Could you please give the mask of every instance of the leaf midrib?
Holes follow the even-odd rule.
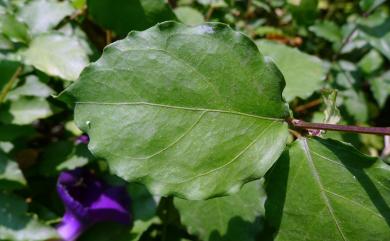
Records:
[[[238,115],[255,118],[264,120],[268,120],[284,122],[286,120],[282,118],[278,118],[262,116],[250,114],[245,113],[241,112],[225,110],[214,109],[202,108],[189,107],[175,106],[170,105],[153,103],[147,102],[97,102],[87,101],[85,102],[75,102],[75,104],[79,104],[100,105],[143,105],[159,107],[164,108],[168,108],[184,110],[195,111],[201,111],[212,112],[223,113],[227,114]]]
[[[324,190],[325,190],[318,172],[315,166],[307,143],[307,138],[303,139],[303,147],[307,158],[308,164],[313,176],[317,183],[319,187],[322,199],[324,200],[325,205],[327,208],[341,236],[344,241],[348,241],[348,240],[345,236],[336,217],[332,206],[329,199]]]

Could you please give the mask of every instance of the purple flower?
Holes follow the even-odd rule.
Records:
[[[80,135],[76,140],[76,144],[82,144],[80,143],[84,144],[88,144],[89,142],[89,136],[86,134],[82,134],[84,135]]]
[[[130,224],[131,219],[129,211],[130,199],[125,188],[116,186],[110,186],[98,179],[91,173],[87,170],[82,168],[78,168],[71,171],[65,171],[60,174],[57,185],[57,191],[65,206],[66,211],[61,223],[57,226],[57,230],[63,240],[70,241],[76,240],[78,236],[90,226],[98,222],[109,221],[118,222],[126,225]]]

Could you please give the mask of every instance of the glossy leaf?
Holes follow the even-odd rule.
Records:
[[[186,226],[189,233],[195,235],[199,236],[201,240],[208,241],[228,241],[233,240],[248,241],[252,241],[256,240],[256,236],[262,228],[262,224],[261,219],[264,213],[264,208],[265,194],[262,185],[262,181],[257,180],[246,184],[238,193],[225,197],[220,197],[207,200],[197,201],[192,201],[175,198],[174,203],[181,215],[181,222]]]
[[[0,189],[6,189],[17,188],[26,185],[26,181],[20,169],[19,168],[17,163],[12,160],[4,153],[3,154],[0,150]]]
[[[322,21],[324,22],[319,22],[311,26],[310,26],[309,30],[313,32],[319,37],[323,38],[331,42],[337,43],[341,42],[343,37],[340,29],[334,22],[328,21]]]
[[[291,101],[296,97],[307,98],[315,91],[321,89],[325,76],[325,71],[320,60],[320,59],[302,52],[298,50],[284,45],[269,41],[263,41],[257,41],[257,45],[263,54],[272,58],[277,66],[281,71],[286,81],[286,87],[283,94],[287,101]]]
[[[23,54],[25,62],[44,72],[49,75],[59,77],[65,80],[73,80],[77,79],[81,71],[89,62],[86,50],[76,38],[62,35],[62,34],[53,33],[51,34],[46,34],[40,35],[33,39],[30,46]]]
[[[382,65],[384,60],[380,54],[379,52],[374,49],[373,49],[369,52],[360,60],[359,65],[360,69],[366,74],[371,74],[378,70]]]
[[[16,99],[22,96],[32,96],[41,97],[45,98],[51,96],[49,95],[54,94],[54,90],[52,89],[48,86],[40,81],[37,76],[31,75],[32,76],[27,76],[23,84],[21,85],[9,92],[7,98],[10,99]]]
[[[267,187],[268,198],[266,204],[266,216],[278,230],[275,240],[279,241],[286,240],[352,240],[356,241],[377,240],[387,240],[390,236],[390,208],[389,182],[390,166],[378,159],[369,157],[360,153],[351,146],[337,141],[320,139],[301,139],[295,142],[276,164],[268,180]]]
[[[190,199],[202,199],[237,192],[243,184],[250,180],[262,177],[278,157],[284,147],[287,135],[287,127],[283,120],[288,114],[288,110],[281,97],[284,82],[280,73],[272,63],[267,62],[259,52],[255,44],[245,36],[222,24],[211,24],[189,27],[173,22],[165,22],[143,32],[133,32],[126,38],[107,47],[102,57],[84,70],[79,79],[65,91],[65,95],[70,95],[76,103],[75,118],[77,125],[91,137],[89,148],[96,156],[106,158],[113,172],[128,181],[136,180],[145,184],[155,194],[167,195],[173,194]]]
[[[132,30],[144,30],[160,22],[177,19],[168,5],[162,0],[114,0],[116,1],[108,0],[89,0],[87,1],[89,13],[96,22],[106,28],[114,31],[121,36],[124,36]]]
[[[30,2],[22,8],[18,16],[22,20],[29,26],[31,33],[36,34],[46,32],[55,27],[62,19],[71,14],[74,10],[69,1],[45,0],[35,0]]]
[[[45,225],[38,221],[36,217],[27,214],[27,205],[23,199],[11,194],[0,192],[0,240],[27,241],[25,240],[34,241],[38,241],[58,238],[56,231],[51,227]]]

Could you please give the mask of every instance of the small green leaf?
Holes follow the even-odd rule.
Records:
[[[18,16],[22,20],[28,25],[32,34],[37,34],[49,31],[51,29],[57,25],[63,18],[70,15],[74,10],[70,3],[68,1],[46,0],[35,0],[30,2],[22,8]]]
[[[26,185],[26,181],[20,169],[19,168],[17,163],[11,160],[10,159],[6,154],[0,151],[0,189],[9,189],[18,188]]]
[[[91,139],[89,148],[96,156],[107,159],[111,169],[114,173],[128,181],[142,182],[155,194],[166,195],[173,194],[190,199],[201,199],[237,192],[244,183],[262,177],[272,165],[284,148],[288,132],[284,118],[288,116],[288,109],[281,96],[284,83],[282,76],[275,66],[265,60],[253,42],[244,35],[234,31],[226,25],[216,23],[189,27],[173,22],[165,22],[143,32],[131,32],[128,37],[107,47],[99,60],[86,68],[78,80],[67,89],[64,94],[69,95],[76,101],[75,120],[80,129],[88,133]]]
[[[262,187],[262,181],[258,180],[246,184],[238,193],[225,197],[220,197],[202,201],[192,201],[175,198],[174,203],[181,215],[181,221],[187,228],[190,234],[199,236],[201,240],[208,241],[228,241],[232,240],[247,241],[252,241],[256,240],[256,235],[261,231],[262,227],[261,217],[263,216],[264,212],[265,193]]]
[[[336,124],[340,121],[341,117],[339,110],[337,106],[337,92],[336,90],[332,90],[328,91],[324,90],[322,93],[322,96],[323,102],[325,106],[324,115],[324,119],[323,123],[330,124]]]
[[[331,42],[335,43],[339,43],[341,42],[343,37],[340,29],[334,22],[328,21],[317,22],[316,24],[309,27],[309,30],[316,34],[317,36],[325,39]]]
[[[44,72],[49,75],[59,77],[65,80],[73,80],[77,79],[81,71],[89,62],[87,54],[85,49],[76,38],[66,36],[56,33],[45,34],[35,37],[32,41],[29,47],[23,54],[25,62]]]
[[[115,31],[119,36],[124,36],[132,30],[144,30],[152,26],[157,23],[169,20],[175,20],[176,18],[173,12],[167,4],[162,0],[114,0],[116,1],[108,0],[87,0],[87,2],[89,13],[96,22],[106,28]]]
[[[32,123],[33,121],[51,116],[53,114],[53,110],[49,103],[46,99],[42,98],[34,97],[30,98],[22,97],[18,99],[7,103],[1,106],[0,111],[0,121],[9,124],[23,125]]]
[[[366,12],[369,12],[376,8],[378,6],[385,2],[387,0],[360,0],[359,4],[362,10]]]
[[[283,94],[287,101],[291,101],[296,97],[307,98],[315,91],[321,89],[325,76],[325,71],[320,60],[318,58],[299,51],[298,49],[292,48],[284,45],[269,41],[262,40],[256,42],[260,50],[263,54],[272,58],[277,66],[281,71],[286,81],[286,87]]]
[[[20,62],[6,60],[0,59],[0,97],[1,95],[0,99],[4,100],[7,94],[8,94],[8,90],[5,90],[5,88],[9,82],[15,74],[20,66]],[[10,88],[12,87],[11,85]]]
[[[31,75],[26,77],[25,82],[21,85],[9,92],[7,98],[10,99],[14,100],[22,96],[33,96],[46,98],[47,97],[54,93],[54,90],[52,89],[47,85],[43,83],[39,80],[37,76]]]
[[[301,139],[295,142],[289,150],[284,153],[273,169],[267,181],[267,190],[268,198],[266,204],[266,216],[273,226],[279,229],[275,241],[308,240],[322,240],[343,241],[347,240],[360,241],[374,240],[378,241],[387,240],[390,236],[389,224],[390,220],[390,197],[389,193],[390,183],[389,179],[390,167],[379,159],[369,157],[360,153],[350,145],[338,141],[315,138],[316,139]]]
[[[9,14],[4,14],[6,15],[0,15],[0,32],[5,35],[8,39],[14,42],[28,43],[30,37],[28,31],[27,26],[24,24],[18,21],[13,15]]]
[[[372,23],[371,24],[368,20],[359,25],[360,32],[359,32],[362,38],[368,41],[370,45],[371,45],[379,51],[386,57],[390,60],[390,18],[388,18],[381,21],[372,21]]]
[[[24,200],[14,195],[0,192],[0,240],[25,241],[39,241],[51,239],[55,239],[59,238],[57,232],[51,227],[43,224],[37,220],[36,216],[28,215],[27,212],[27,206]]]
[[[390,94],[390,71],[386,72],[380,76],[372,79],[370,84],[371,90],[374,96],[380,107],[384,107],[385,104]]]
[[[200,24],[204,22],[204,18],[202,14],[197,10],[193,8],[189,7],[177,7],[179,8],[175,8],[174,11],[178,19],[185,24],[189,25],[193,25]]]
[[[370,51],[360,60],[358,65],[362,71],[366,74],[371,74],[378,70],[382,65],[384,60],[380,53],[374,49],[373,49]]]
[[[288,4],[288,8],[290,11],[294,19],[298,24],[307,25],[313,23],[317,16],[318,12],[318,0],[287,0]]]

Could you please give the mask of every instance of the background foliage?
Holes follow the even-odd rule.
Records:
[[[390,3],[383,0],[337,1],[321,0],[182,0],[165,2],[161,0],[74,0],[66,1],[44,0],[0,0],[0,240],[46,240],[58,237],[53,227],[61,220],[64,210],[54,188],[60,171],[86,166],[109,182],[126,185],[133,201],[132,208],[134,219],[132,227],[125,227],[118,224],[97,224],[81,236],[80,240],[239,240],[390,240],[389,182],[390,144],[384,145],[383,136],[327,132],[322,136],[350,143],[366,156],[346,144],[314,138],[302,139],[293,143],[265,178],[245,184],[239,192],[232,195],[205,200],[185,200],[176,197],[153,195],[141,184],[129,183],[109,173],[108,162],[92,155],[85,144],[76,140],[82,133],[75,125],[72,105],[54,97],[77,79],[86,66],[100,57],[106,45],[123,38],[132,30],[143,31],[162,21],[173,20],[189,25],[201,24],[207,21],[225,23],[254,40],[261,53],[273,60],[287,81],[283,96],[289,104],[293,116],[307,121],[370,126],[390,126]],[[231,72],[244,71],[249,66],[238,66],[232,57],[229,61]],[[226,57],[238,50],[228,46],[222,50]],[[292,143],[299,133],[292,131],[287,142]],[[115,134],[106,139],[116,145]],[[82,96],[86,98],[88,90],[85,86]],[[329,207],[334,209],[329,213],[321,213]],[[358,214],[354,219],[350,218],[351,213]],[[315,219],[319,212],[323,218]],[[122,56],[118,53],[112,61]],[[337,176],[339,183],[332,183]],[[214,44],[222,45],[224,40]],[[134,65],[141,62],[134,60]]]

